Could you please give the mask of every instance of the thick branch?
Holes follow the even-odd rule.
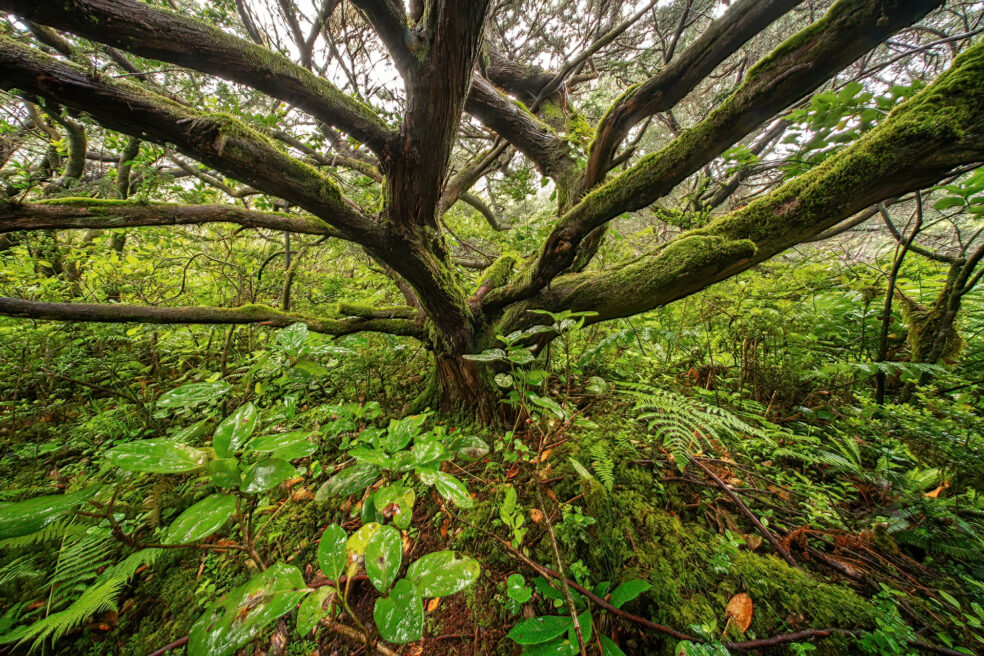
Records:
[[[549,309],[593,310],[599,313],[593,321],[629,316],[672,302],[747,269],[881,201],[933,185],[958,166],[984,161],[984,44],[976,44],[957,59],[952,68],[921,93],[895,110],[885,122],[847,149],[744,208],[721,217],[705,227],[680,236],[653,253],[614,271],[565,275],[537,296],[534,306]],[[518,305],[509,312],[521,323],[524,308]]]
[[[284,312],[262,305],[251,305],[234,308],[184,307],[164,307],[100,304],[55,303],[0,297],[0,315],[23,318],[79,322],[181,324],[255,324],[283,327],[297,322],[304,323],[312,331],[339,336],[365,331],[423,338],[423,332],[416,322],[404,319],[358,318],[335,319],[310,317],[305,315]]]
[[[0,0],[0,8],[22,17],[145,57],[164,61],[214,75],[255,88],[274,97],[297,106],[315,117],[341,129],[380,153],[390,136],[385,125],[372,109],[347,96],[332,84],[280,55],[221,30],[175,13],[159,10],[137,0],[72,0],[68,2],[37,2],[33,0]]]
[[[786,41],[750,71],[743,85],[704,121],[657,152],[644,158],[628,171],[592,192],[560,219],[545,244],[540,257],[526,278],[489,297],[487,302],[500,305],[526,296],[542,288],[577,261],[590,258],[592,250],[586,255],[579,250],[588,235],[622,213],[643,208],[669,193],[674,187],[774,115],[821,84],[889,35],[920,18],[940,4],[942,0],[915,0],[897,5],[880,0],[839,0],[822,19]]]
[[[408,76],[418,62],[416,58],[408,47],[407,39],[410,31],[406,16],[400,2],[393,0],[353,0],[353,4],[360,10],[378,35],[390,54],[397,68],[404,77]]]
[[[218,222],[236,224],[244,227],[270,229],[279,231],[344,238],[342,234],[318,218],[252,211],[230,205],[194,205],[150,204],[128,201],[81,199],[63,199],[31,204],[0,204],[0,233],[24,230],[65,229],[105,229],[152,226],[195,225]]]
[[[596,139],[591,149],[582,186],[586,191],[601,182],[611,166],[616,151],[630,129],[646,117],[672,108],[700,83],[719,65],[745,43],[798,4],[802,0],[740,0],[732,5],[724,15],[709,26],[696,41],[659,73],[644,83],[629,90],[614,104],[598,126]]]
[[[544,175],[556,180],[566,175],[574,165],[568,142],[559,136],[548,126],[528,111],[499,91],[485,79],[475,75],[466,104],[466,110],[513,145],[537,166]]]
[[[0,37],[0,87],[18,89],[57,100],[61,104],[90,114],[107,128],[159,143],[173,143],[184,152],[215,169],[273,195],[286,199],[337,227],[353,240],[362,243],[372,243],[376,225],[348,204],[333,181],[310,166],[290,157],[276,147],[270,139],[250,129],[233,117],[222,114],[204,114],[163,98],[127,82],[93,78],[83,69],[54,59],[7,38]]]

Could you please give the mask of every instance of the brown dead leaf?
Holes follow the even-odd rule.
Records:
[[[538,523],[542,523],[544,517],[542,511],[535,508],[530,510],[530,516],[533,522]]]
[[[552,449],[547,449],[541,454],[540,459],[539,458],[540,463],[544,463],[552,453]]]
[[[548,488],[547,488],[546,492],[547,496],[551,498],[555,503],[560,504],[560,502],[557,496],[553,491],[552,489]]]
[[[445,518],[442,523],[440,527],[440,534],[442,538],[446,537],[448,533],[450,522],[449,518]]]
[[[746,593],[737,593],[728,603],[726,609],[726,615],[729,623],[733,622],[743,635],[747,631],[751,624],[753,612],[753,603],[751,597]]]
[[[744,536],[746,544],[751,551],[755,551],[762,545],[763,539],[757,535],[749,534]]]
[[[411,646],[406,656],[422,656],[423,652],[423,640]]]
[[[924,496],[928,498],[938,498],[941,492],[949,487],[948,481],[944,480],[942,484],[932,491],[924,494]]]
[[[428,601],[426,608],[426,612],[430,613],[437,609],[440,603],[441,599],[442,598],[438,597],[432,599]]]

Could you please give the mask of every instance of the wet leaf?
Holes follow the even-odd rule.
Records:
[[[241,486],[241,491],[246,493],[253,494],[265,492],[282,483],[295,474],[296,468],[287,461],[277,458],[267,458],[256,463],[245,472]]]
[[[610,639],[603,635],[599,636],[605,656],[626,656],[624,652]]]
[[[247,442],[254,432],[257,423],[258,413],[256,406],[252,403],[247,403],[240,407],[220,423],[213,435],[213,447],[220,458],[231,458]]]
[[[357,492],[360,492],[373,483],[379,478],[379,468],[372,465],[357,465],[346,468],[328,480],[318,491],[315,495],[315,502],[321,505],[330,498],[337,497],[345,497]]]
[[[232,388],[229,384],[222,382],[212,382],[210,383],[190,383],[166,392],[159,397],[156,404],[158,408],[189,408],[204,402],[217,399],[228,392]]]
[[[571,617],[567,616],[542,616],[525,619],[514,626],[507,635],[513,641],[521,645],[533,645],[547,642],[565,633],[573,624]]]
[[[165,439],[149,439],[122,444],[107,451],[104,456],[108,462],[126,471],[152,473],[180,473],[194,470],[204,466],[207,460],[207,454],[201,450]]]
[[[283,563],[277,563],[244,584],[233,589],[209,607],[192,627],[189,635],[188,652],[190,656],[230,656],[257,636],[266,626],[289,611],[309,592],[297,568]]]
[[[288,461],[312,455],[318,447],[311,441],[312,432],[300,430],[279,434],[256,437],[248,445],[248,450],[262,452],[270,452],[274,456]]]
[[[211,477],[213,484],[217,487],[224,489],[238,488],[241,482],[241,476],[239,466],[239,461],[235,458],[220,459],[212,460],[207,463],[207,468]]]
[[[170,525],[163,544],[183,544],[196,542],[211,535],[225,524],[235,511],[235,497],[223,494],[213,494],[191,506],[181,513]]]
[[[370,580],[379,592],[384,594],[388,591],[395,581],[401,565],[402,555],[402,543],[399,531],[391,526],[382,526],[372,536],[368,542],[365,553],[365,568]]]
[[[725,614],[734,625],[744,634],[748,629],[752,621],[753,611],[753,603],[751,597],[745,593],[738,593],[731,598],[727,605]]]
[[[480,574],[480,565],[476,560],[453,551],[440,551],[425,555],[409,566],[406,578],[412,580],[420,594],[425,598],[450,596],[475,582]]]
[[[439,494],[446,499],[451,501],[457,506],[461,508],[470,508],[474,505],[474,501],[468,492],[467,488],[464,483],[453,476],[439,471],[434,473],[434,484]]]
[[[321,536],[317,553],[319,563],[322,571],[328,578],[337,583],[345,569],[347,561],[347,553],[346,544],[348,537],[345,531],[335,523],[327,527]]]
[[[405,644],[420,639],[423,633],[423,608],[422,597],[415,588],[413,583],[406,579],[402,579],[395,584],[387,597],[381,598],[376,601],[373,615],[378,631],[384,640],[398,644]]]
[[[0,539],[4,539],[23,536],[37,531],[75,510],[87,499],[94,495],[100,486],[95,485],[73,493],[42,496],[18,502],[0,504]]]
[[[312,633],[326,613],[324,607],[324,601],[334,592],[331,588],[326,586],[315,590],[302,601],[298,610],[296,618],[296,625],[299,633],[305,637]]]
[[[610,603],[617,608],[621,608],[625,604],[652,588],[651,584],[644,580],[636,579],[620,584],[612,593],[610,599]]]
[[[412,517],[415,495],[413,489],[402,485],[389,485],[378,490],[373,496],[373,501],[375,508],[384,518],[391,519],[394,525],[402,529],[408,528]]]

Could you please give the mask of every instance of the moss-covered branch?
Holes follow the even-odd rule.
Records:
[[[64,229],[104,229],[155,226],[196,225],[211,223],[229,223],[251,228],[262,228],[281,231],[344,238],[343,234],[318,218],[275,213],[253,211],[230,205],[184,205],[84,198],[63,198],[39,203],[24,204],[0,203],[0,233],[27,230]]]
[[[822,19],[790,38],[750,70],[743,85],[706,119],[659,151],[646,157],[626,172],[590,193],[560,219],[544,245],[539,258],[526,277],[496,294],[490,294],[488,302],[501,305],[528,296],[545,287],[551,280],[577,263],[581,268],[590,259],[600,239],[595,231],[620,214],[644,208],[667,194],[677,185],[773,116],[814,89],[893,33],[919,19],[940,4],[942,0],[915,0],[903,3],[891,3],[880,0],[839,0]]]
[[[221,172],[269,194],[283,198],[328,222],[359,243],[373,243],[378,236],[376,224],[357,210],[342,196],[340,188],[331,178],[309,165],[289,156],[271,140],[230,115],[203,113],[157,95],[131,83],[92,77],[85,69],[55,59],[6,37],[0,37],[0,87],[7,89],[15,88],[54,100],[62,105],[88,113],[107,128],[162,144],[172,143],[185,153]]]
[[[304,323],[312,331],[339,336],[360,332],[378,332],[424,339],[424,330],[414,321],[397,318],[324,318],[284,312],[262,305],[250,305],[233,308],[220,308],[185,306],[181,307],[165,307],[99,304],[56,303],[0,297],[0,315],[33,319],[80,322],[174,324],[254,324],[282,327],[295,323]]]
[[[350,134],[380,153],[391,136],[383,122],[371,108],[347,96],[332,84],[276,53],[196,20],[133,0],[73,0],[62,2],[36,2],[32,0],[0,0],[0,8],[22,17],[145,57],[184,66],[249,86],[303,109],[317,118]]]
[[[616,270],[561,276],[530,303],[512,306],[507,323],[521,324],[528,308],[591,310],[599,313],[594,321],[630,316],[679,299],[740,272],[818,234],[849,217],[881,201],[933,185],[957,167],[984,160],[984,43],[978,43],[956,59],[952,68],[914,98],[897,108],[884,122],[852,146],[766,196],[701,228],[682,235],[657,251]]]

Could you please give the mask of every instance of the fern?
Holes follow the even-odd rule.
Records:
[[[589,451],[593,459],[592,466],[597,477],[608,492],[612,492],[614,485],[614,462],[611,456],[613,452],[609,443],[603,440],[594,443],[590,446]]]
[[[48,641],[53,643],[79,626],[94,615],[111,610],[117,610],[116,598],[141,565],[153,563],[161,554],[161,550],[145,549],[131,555],[119,563],[108,568],[77,598],[65,609],[51,614],[31,624],[19,626],[0,638],[0,643],[14,642],[21,644],[30,641],[32,651]]]
[[[86,588],[92,580],[98,576],[98,570],[107,563],[113,544],[110,540],[110,531],[106,529],[91,529],[79,539],[70,543],[63,543],[55,569],[47,583],[47,587],[50,591],[48,609],[57,608],[78,592]]]
[[[682,472],[693,453],[708,447],[711,440],[726,444],[733,443],[736,436],[752,436],[771,442],[771,433],[745,421],[730,411],[668,390],[641,384],[621,384],[636,400],[635,409],[640,420],[646,421],[649,428],[656,433],[678,467]]]
[[[31,547],[58,540],[79,535],[85,531],[86,527],[76,524],[71,520],[61,520],[53,523],[33,533],[22,536],[0,540],[0,551],[13,550],[26,547]]]
[[[43,571],[36,567],[38,558],[37,554],[29,554],[16,558],[0,567],[0,586],[22,579],[36,577],[41,575]]]

